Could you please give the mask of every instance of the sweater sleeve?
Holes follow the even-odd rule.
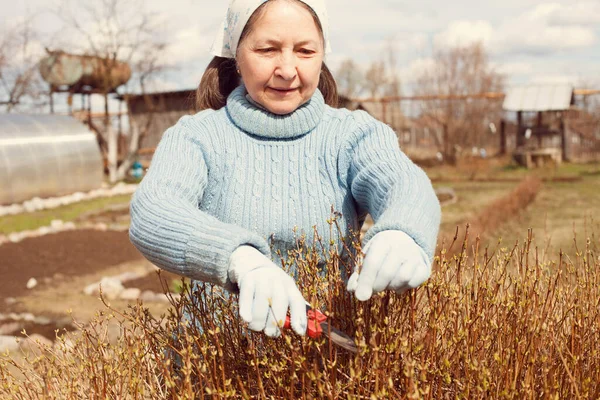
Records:
[[[343,171],[346,175],[346,183],[360,211],[370,212],[375,224],[367,231],[363,240],[365,244],[376,234],[385,230],[399,230],[410,236],[433,261],[441,217],[441,207],[430,180],[422,169],[415,165],[400,149],[396,135],[390,127],[376,120],[363,111],[357,111],[352,113],[356,123],[355,128],[350,134],[341,159]]]
[[[257,234],[235,225],[222,222],[198,209],[208,180],[208,171],[203,151],[196,134],[185,124],[189,117],[183,117],[177,124],[166,131],[156,150],[147,174],[134,194],[130,205],[131,221],[129,233],[130,240],[147,259],[160,268],[189,278],[218,284],[229,288],[233,285],[228,279],[227,273],[230,255],[238,246],[246,244],[253,246],[266,255],[270,257],[270,249],[266,240]],[[201,114],[192,118],[202,118]]]

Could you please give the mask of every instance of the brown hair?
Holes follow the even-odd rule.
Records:
[[[196,93],[196,107],[198,111],[206,109],[212,109],[217,110],[225,106],[227,98],[236,87],[240,85],[241,80],[237,72],[237,65],[234,59],[219,57],[214,57],[207,67],[202,77]],[[318,87],[324,98],[326,104],[332,107],[338,107],[338,102],[337,85],[333,76],[323,61],[321,68]],[[253,26],[260,17],[265,12],[265,5],[269,2],[265,2],[252,14],[242,33],[239,43],[251,32]],[[291,0],[298,2],[312,14],[314,20],[322,34],[322,26],[315,12],[307,5],[299,0]]]

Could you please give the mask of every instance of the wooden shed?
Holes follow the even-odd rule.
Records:
[[[516,113],[516,147],[513,153],[513,158],[521,164],[527,167],[539,166],[550,162],[558,164],[569,159],[567,118],[569,110],[574,103],[574,87],[568,84],[549,84],[545,85],[531,85],[509,88],[503,103],[503,110]],[[506,136],[503,128],[501,129],[502,139],[501,147],[506,147]]]
[[[125,95],[119,98],[125,101],[127,105],[130,125],[130,129],[139,129],[141,134],[140,149],[139,153],[142,159],[149,159],[165,131],[170,127],[176,124],[179,119],[184,115],[195,113],[195,104],[196,90],[180,90],[176,91],[158,92],[145,94],[129,95]]]

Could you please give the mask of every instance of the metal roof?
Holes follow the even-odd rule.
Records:
[[[544,85],[530,85],[510,88],[503,102],[503,109],[509,111],[530,111],[534,112],[543,111],[557,111],[569,109],[573,93],[573,86],[569,84],[548,84]]]

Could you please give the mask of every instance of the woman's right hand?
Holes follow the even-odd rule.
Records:
[[[280,329],[285,321],[289,306],[291,325],[293,330],[300,335],[304,335],[307,327],[306,302],[293,279],[269,259],[254,247],[246,245],[241,245],[231,255],[228,273],[230,280],[238,285],[240,291],[239,298],[239,309],[240,317],[249,324],[249,328],[255,331],[263,331],[267,336],[276,337],[280,335]]]

